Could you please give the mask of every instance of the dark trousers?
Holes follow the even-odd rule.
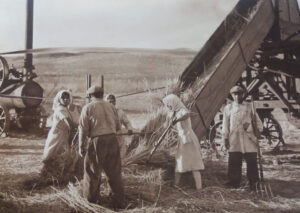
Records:
[[[101,173],[103,169],[106,174],[108,178],[109,183],[113,195],[114,207],[121,207],[124,201],[124,191],[121,174],[121,164],[120,153],[117,138],[113,133],[109,135],[105,135],[94,138],[89,142],[87,153],[84,160],[84,167],[83,190],[83,194],[85,198],[89,201],[93,203],[97,203],[99,201],[100,197]]]
[[[250,186],[252,186],[257,183],[259,179],[258,175],[257,154],[256,152],[247,153],[235,152],[229,152],[228,173],[228,177],[230,184],[236,187],[240,186],[242,171],[242,160],[245,159],[247,166],[247,176]]]

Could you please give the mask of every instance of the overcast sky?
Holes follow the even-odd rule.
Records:
[[[116,47],[139,48],[156,48],[160,49],[179,48],[188,48],[199,49],[234,6],[238,0],[35,0],[34,5],[34,39],[33,48],[52,47]],[[25,44],[25,16],[26,0],[0,0],[0,52],[20,49],[24,49]]]

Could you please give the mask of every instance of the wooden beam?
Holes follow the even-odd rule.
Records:
[[[281,40],[283,40],[287,39],[290,35],[298,30],[299,30],[300,18],[299,9],[298,5],[297,0],[278,0],[279,21],[279,23],[281,34]],[[297,36],[292,39],[294,40],[300,40],[300,36]]]
[[[280,71],[279,72],[287,73],[286,74],[296,78],[300,78],[300,62],[293,60],[288,61],[288,60],[276,58],[271,58],[266,60],[266,64],[268,68],[268,69]]]

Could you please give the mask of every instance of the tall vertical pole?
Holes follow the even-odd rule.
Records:
[[[86,77],[86,83],[87,91],[91,86],[92,82],[90,81],[92,81],[91,74],[87,74]]]
[[[91,74],[87,74],[86,77],[86,82],[87,90],[91,87],[92,81]],[[88,94],[86,97],[86,103],[89,103],[90,101],[90,97]]]
[[[101,75],[101,86],[104,90],[104,77],[105,76]]]
[[[25,45],[25,49],[32,49],[33,47],[33,12],[34,0],[27,0],[26,15],[26,35]],[[25,55],[24,62],[24,66],[26,73],[26,76],[28,76],[27,74],[31,74],[31,73],[33,69],[33,58],[31,53],[26,53]]]

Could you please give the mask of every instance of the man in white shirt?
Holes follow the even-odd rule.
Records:
[[[240,86],[234,86],[230,91],[234,101],[226,106],[224,109],[223,118],[223,128],[222,130],[223,138],[226,148],[229,149],[228,176],[229,181],[225,186],[236,188],[240,187],[242,168],[242,160],[245,159],[247,166],[247,177],[250,185],[250,189],[255,189],[256,184],[259,179],[258,175],[257,156],[258,146],[256,137],[260,133],[255,133],[253,126],[252,121],[253,116],[257,116],[255,111],[253,112],[251,104],[244,102],[243,101],[246,90]],[[256,118],[257,124],[257,129],[262,129],[262,124],[259,118]]]
[[[128,134],[129,135],[131,135],[133,132],[133,128],[126,114],[123,110],[116,107],[116,97],[112,94],[110,94],[106,96],[106,101],[114,105],[115,106],[117,110],[119,119],[121,126],[121,128],[119,132],[117,133],[124,133],[124,129]],[[121,159],[123,159],[125,157],[127,149],[129,145],[127,141],[125,140],[127,139],[125,135],[117,136],[119,144],[120,150]]]

